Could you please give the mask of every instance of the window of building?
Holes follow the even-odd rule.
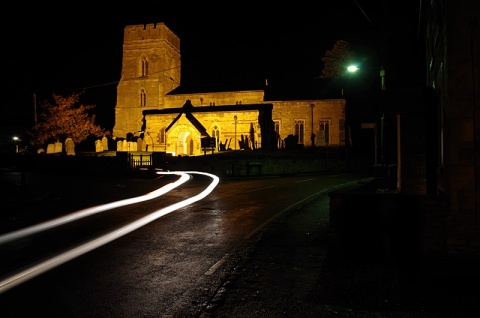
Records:
[[[220,141],[220,132],[217,126],[215,125],[212,130],[212,134],[211,135],[216,141],[215,146],[216,144],[216,149],[220,148],[219,147]]]
[[[320,123],[319,137],[318,139],[321,145],[328,145],[330,141],[330,119],[323,119],[319,121],[321,122]]]
[[[304,133],[305,121],[303,120],[295,120],[295,135],[297,139],[297,143],[300,144],[304,144]]]
[[[280,134],[280,124],[281,126],[280,120],[274,120],[274,124],[275,138],[277,143],[277,147],[280,148],[281,148],[282,144],[282,142]]]
[[[139,99],[140,97],[140,106],[144,107],[145,105],[146,107],[146,93],[144,89],[141,89]]]
[[[274,129],[276,137],[277,138],[279,138],[280,134],[280,122],[279,120],[275,120],[274,123]]]
[[[142,57],[141,64],[141,76],[144,77],[142,76],[147,76],[148,74],[148,61],[146,57],[144,57],[146,56]]]
[[[162,127],[159,132],[159,136],[158,140],[159,144],[165,144],[166,142],[166,131],[165,127]]]

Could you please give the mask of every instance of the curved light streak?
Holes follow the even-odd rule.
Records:
[[[110,242],[139,228],[165,215],[202,199],[212,192],[219,182],[219,177],[208,173],[193,171],[184,171],[182,172],[156,172],[159,174],[202,174],[211,177],[213,180],[208,187],[198,194],[185,200],[161,209],[118,229],[88,242],[80,245],[68,251],[52,257],[38,264],[32,266],[24,270],[14,274],[0,281],[0,293],[12,288],[38,275],[81,255]]]
[[[109,203],[80,210],[76,212],[48,221],[5,234],[0,236],[0,245],[30,235],[52,228],[95,214],[108,210],[153,199],[158,197],[170,191],[184,183],[191,178],[188,174],[177,172],[156,172],[159,174],[176,174],[181,176],[177,181],[168,184],[145,195],[122,200]]]

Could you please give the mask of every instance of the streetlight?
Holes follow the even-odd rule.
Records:
[[[381,85],[381,89],[382,91],[386,90],[385,79],[385,70],[383,66],[380,66],[380,71]],[[358,66],[354,65],[351,65],[347,66],[347,71],[350,73],[355,73],[358,71],[360,71],[360,69]]]
[[[380,159],[382,172],[384,179],[386,179],[386,175],[385,152],[385,134],[384,130],[385,112],[386,111],[382,110],[382,114],[380,120]],[[380,79],[381,91],[386,91],[385,75],[386,76],[385,68],[382,64],[379,71]],[[356,65],[351,65],[347,67],[347,71],[351,73],[356,73],[359,69]],[[377,159],[377,153],[375,156],[375,164]],[[376,136],[376,131],[375,134]]]
[[[347,67],[347,71],[353,73],[359,70],[359,68],[355,65],[351,65]]]
[[[14,140],[16,148],[15,147],[15,152],[18,153],[19,153],[19,146],[20,138],[16,136],[15,135],[12,139]]]

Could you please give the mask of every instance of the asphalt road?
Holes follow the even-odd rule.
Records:
[[[336,175],[316,175],[236,181],[221,181],[211,194],[199,201],[167,215],[113,241],[54,268],[1,294],[0,303],[3,317],[55,317],[194,317],[207,314],[213,299],[244,258],[245,254],[256,242],[264,229],[286,212],[303,205],[333,188],[359,179],[360,176]],[[89,206],[136,195],[154,190],[162,182],[153,178],[121,179],[107,179],[76,176],[72,179],[64,176],[33,176],[28,176],[28,189],[23,189],[24,198],[13,205],[10,199],[8,209],[3,209],[2,216],[12,227],[24,226],[42,219],[37,213],[45,213],[50,219],[65,211],[72,212]],[[137,205],[121,208],[117,212],[109,214],[101,223],[108,224],[109,219],[128,221],[132,216],[141,218],[175,201],[188,198],[203,190],[207,184],[205,178],[194,177],[191,181],[169,193],[168,197],[153,200]],[[61,241],[73,235],[72,231],[56,234],[53,238]],[[83,233],[92,227],[84,223],[75,233]],[[328,211],[324,209],[323,224],[327,218]],[[44,247],[45,257],[49,257],[49,249]],[[14,175],[7,175],[11,182],[16,179]],[[38,196],[31,201],[33,193]],[[33,186],[40,186],[40,191]]]

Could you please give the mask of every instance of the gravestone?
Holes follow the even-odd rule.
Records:
[[[124,141],[120,140],[116,142],[117,146],[117,151],[124,151],[123,148],[123,142]]]
[[[72,139],[71,138],[67,138],[65,142],[66,154],[69,155],[75,155],[75,145]]]
[[[101,140],[97,139],[95,142],[95,151],[98,152],[103,152],[103,145]]]
[[[63,149],[63,144],[61,142],[57,141],[54,145],[54,152],[57,153],[61,153]]]
[[[46,153],[49,154],[55,153],[55,145],[51,143],[47,145],[47,149]]]
[[[102,140],[101,140],[103,148],[103,150],[108,150],[108,140],[106,136],[103,136]]]
[[[142,151],[142,150],[143,139],[142,138],[138,138],[137,140],[137,144],[136,151]]]

